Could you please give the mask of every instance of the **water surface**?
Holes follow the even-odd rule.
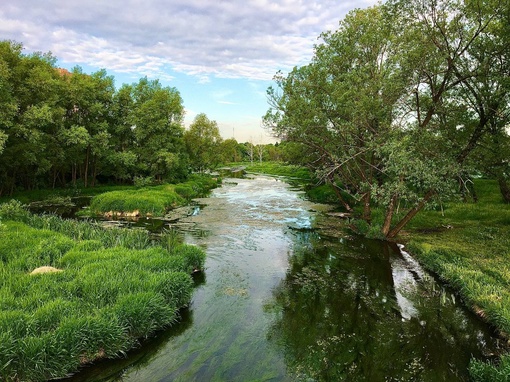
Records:
[[[453,293],[439,284],[404,251],[397,247],[352,236],[340,228],[342,222],[326,213],[327,207],[310,203],[304,199],[302,193],[280,180],[271,177],[257,176],[252,179],[229,179],[208,198],[199,201],[203,208],[178,223],[187,242],[203,247],[207,251],[206,269],[198,283],[190,308],[183,312],[182,323],[147,343],[125,360],[101,363],[77,375],[74,380],[147,381],[468,381],[467,367],[471,357],[485,359],[498,351],[498,342],[487,327],[463,307]]]

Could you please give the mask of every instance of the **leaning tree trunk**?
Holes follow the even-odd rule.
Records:
[[[385,219],[381,231],[384,236],[387,237],[391,227],[391,222],[395,209],[395,207],[397,199],[397,194],[394,194],[391,199],[387,209],[386,212]]]
[[[425,195],[422,200],[405,215],[397,224],[386,236],[388,238],[394,238],[409,221],[422,209],[430,198],[435,194],[435,190],[429,190]]]
[[[335,184],[333,179],[330,177],[328,178],[327,178],[333,189],[338,199],[343,206],[348,212],[352,212],[353,210],[351,206],[347,203],[341,194],[341,193],[339,189]]]
[[[510,203],[510,187],[508,183],[504,177],[500,176],[499,178],[498,176],[498,182],[501,194],[505,203]]]

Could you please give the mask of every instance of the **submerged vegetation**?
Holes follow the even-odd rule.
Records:
[[[177,243],[171,232],[160,241],[155,240],[144,230],[107,229],[90,222],[67,220],[54,216],[38,216],[28,213],[18,201],[0,205],[0,380],[42,381],[67,375],[77,370],[81,364],[100,358],[119,356],[137,344],[139,339],[149,337],[156,331],[172,325],[178,318],[178,310],[189,303],[193,287],[192,272],[203,268],[205,253],[197,247]]]

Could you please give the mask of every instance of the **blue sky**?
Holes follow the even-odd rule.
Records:
[[[181,94],[186,110],[185,125],[189,125],[197,113],[206,113],[209,118],[216,121],[224,138],[235,137],[239,142],[251,141],[256,144],[274,141],[261,127],[261,118],[268,109],[266,91],[278,69],[286,73],[295,66],[306,64],[313,55],[313,46],[321,32],[336,29],[339,22],[349,10],[375,4],[376,0],[275,0],[91,0],[87,1],[59,0],[3,0],[0,5],[0,39],[10,39],[24,44],[26,54],[34,51],[51,52],[58,58],[58,65],[69,69],[79,64],[87,74],[103,68],[115,78],[117,88],[123,84],[136,82],[143,76],[160,80],[163,85],[177,88]]]

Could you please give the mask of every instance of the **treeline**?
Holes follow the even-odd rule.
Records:
[[[148,181],[183,181],[190,172],[213,167],[222,162],[268,159],[278,159],[272,145],[256,145],[252,143],[239,143],[233,139],[224,140],[220,137],[217,124],[204,114],[198,115],[187,131],[183,124],[184,112],[183,101],[177,89],[163,86],[159,81],[142,78],[136,83],[122,85],[119,89],[115,88],[114,79],[103,70],[90,74],[84,73],[79,66],[69,71],[56,67],[56,58],[48,53],[23,54],[23,44],[11,41],[0,41],[0,195],[12,193],[16,190],[73,186],[86,187],[102,183],[131,183],[137,180]]]
[[[476,197],[472,192],[472,176],[487,176],[498,180],[504,201],[510,202],[510,140],[509,136],[510,98],[510,2],[501,0],[390,0],[370,8],[353,10],[341,22],[338,30],[322,34],[323,43],[317,44],[312,62],[308,65],[296,68],[287,75],[279,73],[274,77],[278,87],[269,89],[270,109],[264,119],[265,125],[286,142],[292,142],[301,154],[299,158],[314,170],[323,181],[334,186],[339,199],[347,210],[359,209],[363,220],[383,237],[394,237],[425,204],[444,201],[453,196]],[[373,206],[385,211],[382,218],[374,219]]]

